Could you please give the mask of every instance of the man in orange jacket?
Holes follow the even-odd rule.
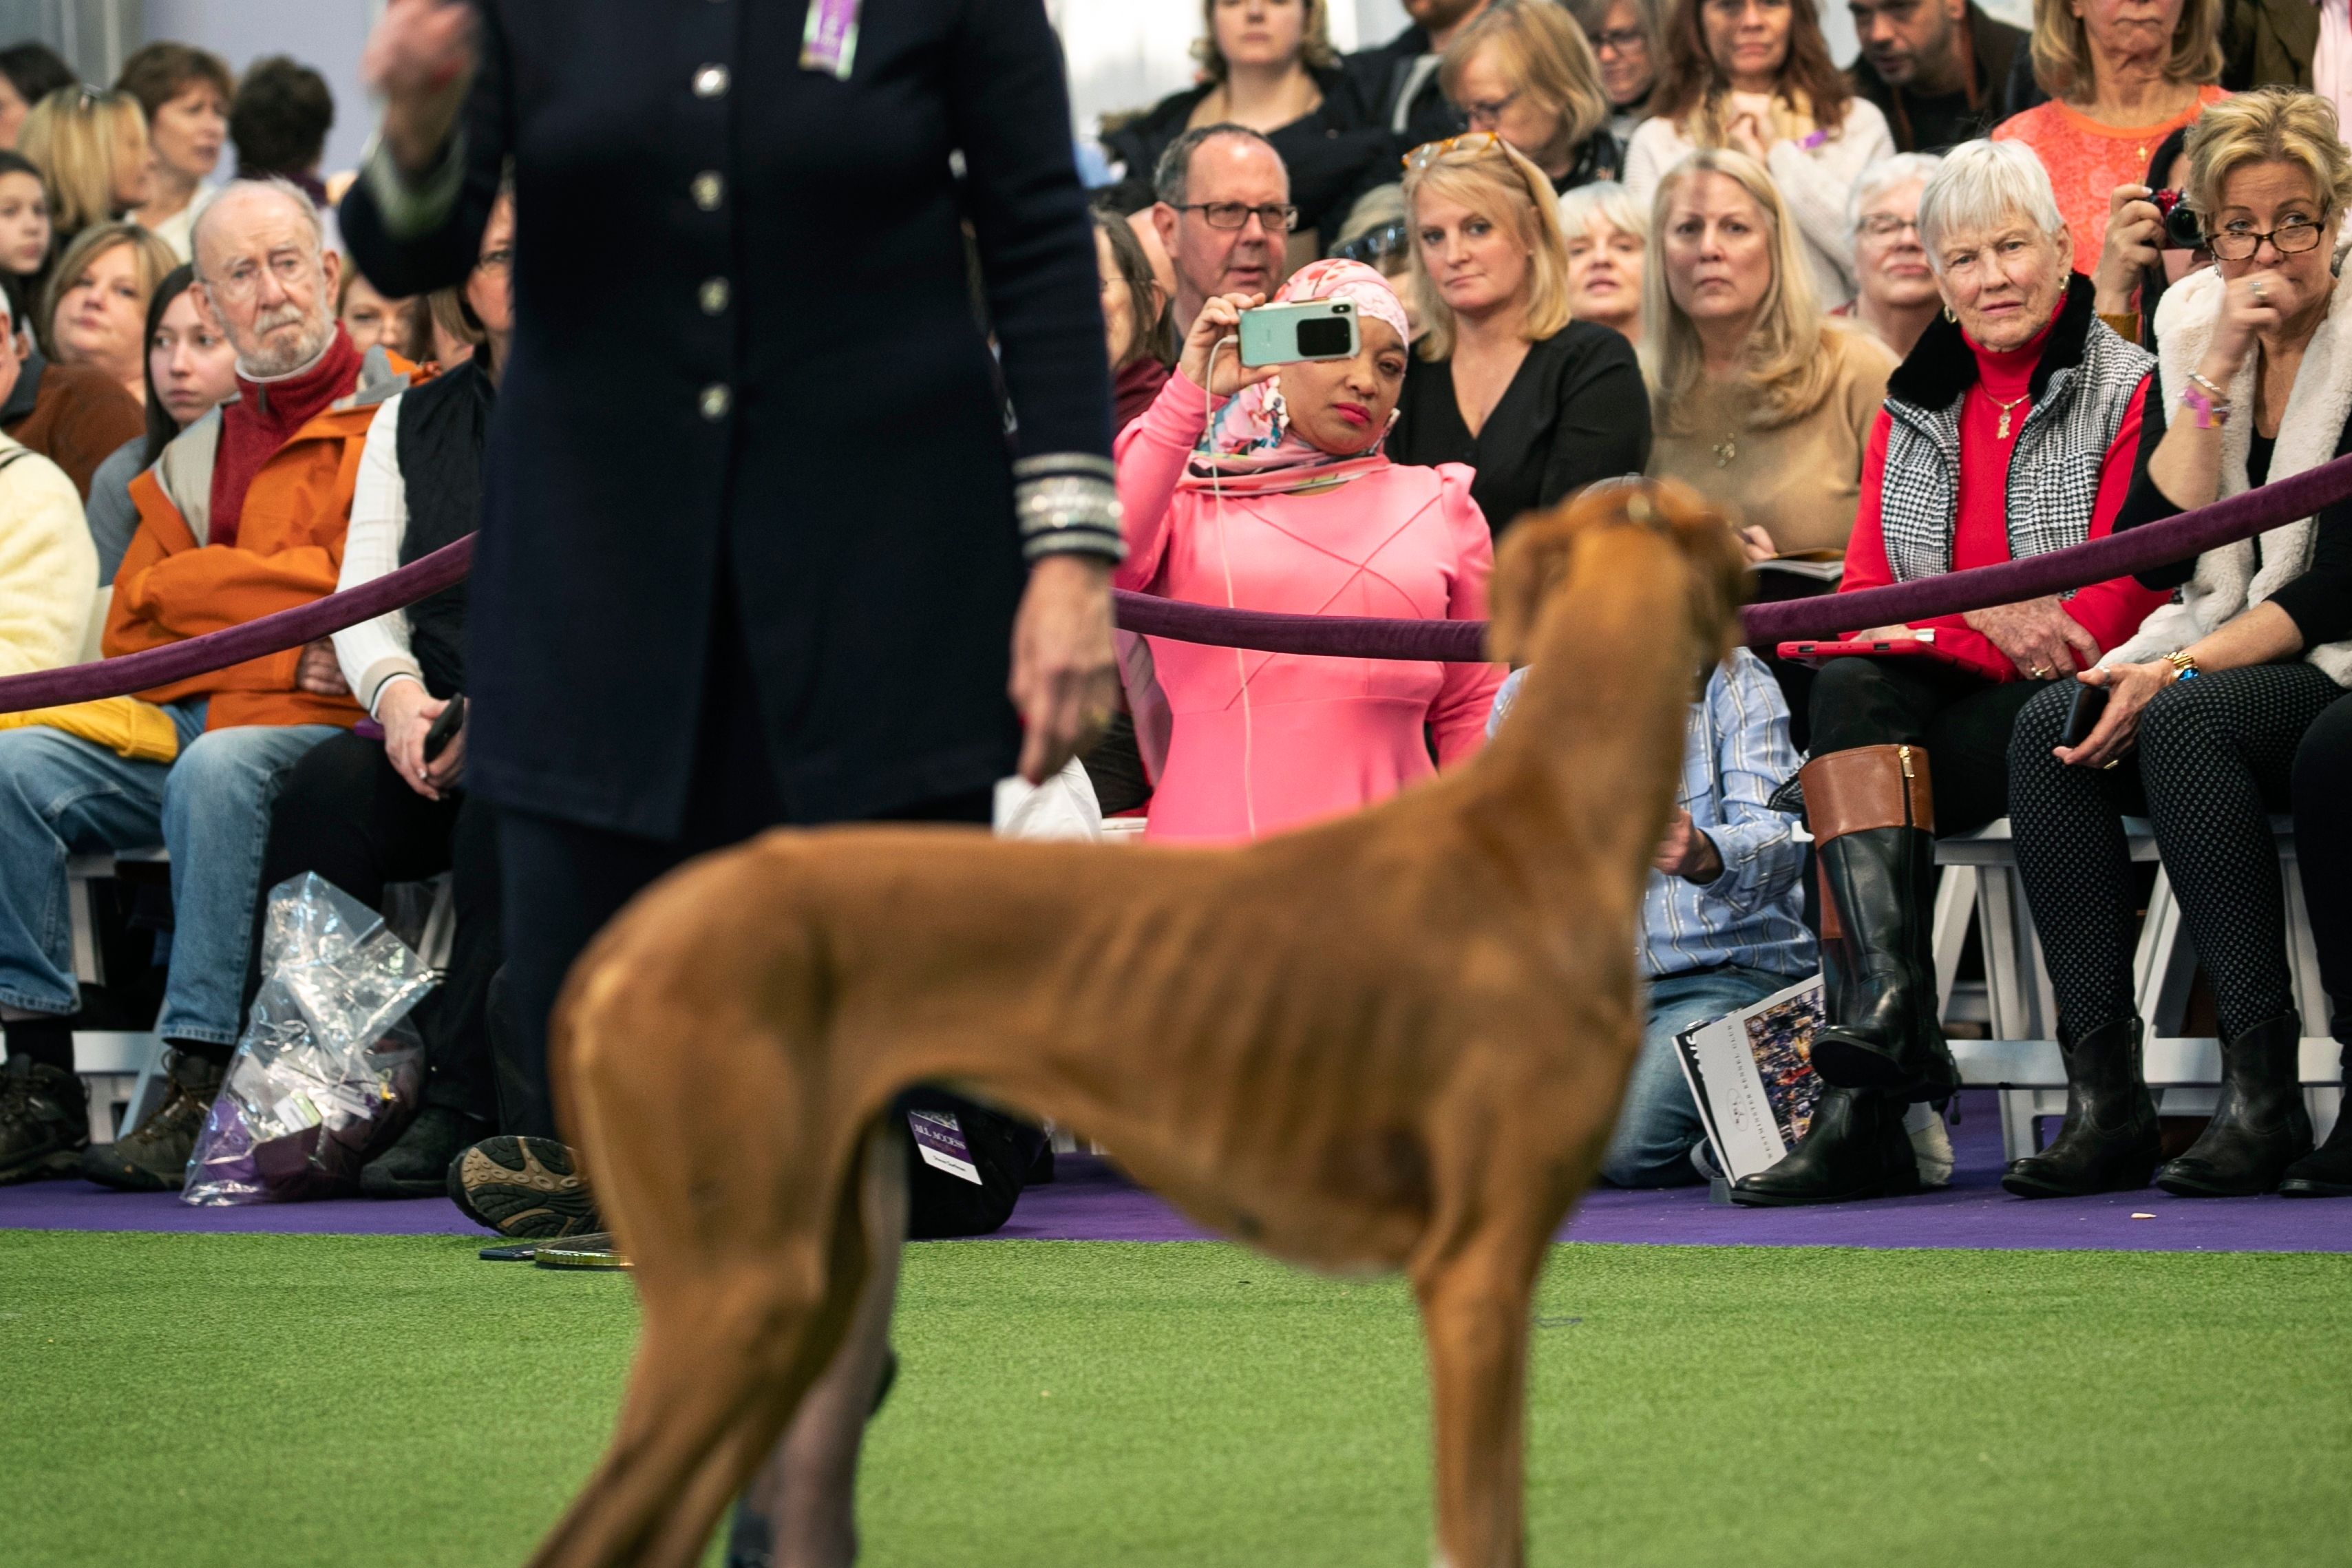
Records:
[[[54,728],[0,731],[0,1018],[9,1054],[0,1076],[0,1182],[75,1173],[121,1188],[174,1190],[238,1035],[238,1008],[271,803],[285,773],[316,742],[362,716],[324,640],[141,694],[173,714],[180,744],[173,763],[135,760]],[[339,258],[324,250],[317,209],[286,182],[239,181],[226,187],[194,226],[196,275],[238,356],[239,397],[185,429],[131,487],[142,519],[115,580],[103,645],[109,657],[155,647],[312,601],[335,590],[360,454],[376,405],[407,384],[406,367],[374,350],[363,360],[333,319]],[[174,921],[167,986],[157,1030],[173,1048],[167,1101],[114,1144],[87,1149],[87,1101],[72,1068],[69,1016],[79,1005],[66,908],[66,857],[160,844],[170,849]]]

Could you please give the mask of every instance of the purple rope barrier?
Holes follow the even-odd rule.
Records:
[[[1753,605],[1743,611],[1744,641],[1766,645],[1940,616],[2022,600],[2143,571],[2244,539],[2352,496],[2352,456],[2165,521],[2038,556],[1853,593]],[[470,535],[356,588],[215,633],[99,663],[0,679],[0,714],[135,693],[303,645],[422,599],[460,581],[468,572],[475,538]],[[1465,662],[1483,660],[1484,622],[1414,621],[1234,610],[1123,591],[1115,592],[1118,625],[1127,631],[1202,644],[1296,655]]]

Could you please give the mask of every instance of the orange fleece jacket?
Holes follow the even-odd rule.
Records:
[[[151,469],[136,477],[130,489],[141,520],[117,574],[101,649],[110,658],[160,647],[311,602],[336,590],[360,458],[378,405],[331,409],[313,418],[264,463],[247,490],[235,546],[201,546]],[[323,697],[296,689],[299,647],[139,694],[160,704],[199,695],[209,695],[207,731],[250,725],[354,724],[364,713],[354,699]]]

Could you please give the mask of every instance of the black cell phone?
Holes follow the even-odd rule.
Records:
[[[466,718],[467,701],[462,695],[451,699],[443,711],[429,729],[424,743],[424,757],[428,763],[436,760],[463,729]]]
[[[2107,687],[2084,685],[2078,683],[2059,740],[2062,746],[2073,748],[2082,745],[2095,730],[2108,702],[2110,694]]]

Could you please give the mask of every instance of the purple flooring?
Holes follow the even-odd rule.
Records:
[[[2181,1200],[2154,1190],[2093,1199],[2026,1202],[2011,1197],[1997,1185],[2003,1158],[1992,1094],[1981,1090],[1963,1095],[1965,1120],[1953,1132],[1957,1170],[1950,1188],[1918,1197],[1798,1210],[1747,1210],[1711,1205],[1704,1186],[1637,1193],[1604,1189],[1590,1194],[1563,1234],[1565,1239],[1611,1243],[2029,1249],[2352,1252],[2352,1200]],[[444,1199],[385,1202],[355,1199],[231,1209],[192,1209],[169,1194],[120,1194],[76,1180],[0,1187],[0,1229],[481,1236]],[[1163,1241],[1210,1238],[1100,1158],[1063,1156],[1055,1184],[1030,1189],[997,1239]]]

